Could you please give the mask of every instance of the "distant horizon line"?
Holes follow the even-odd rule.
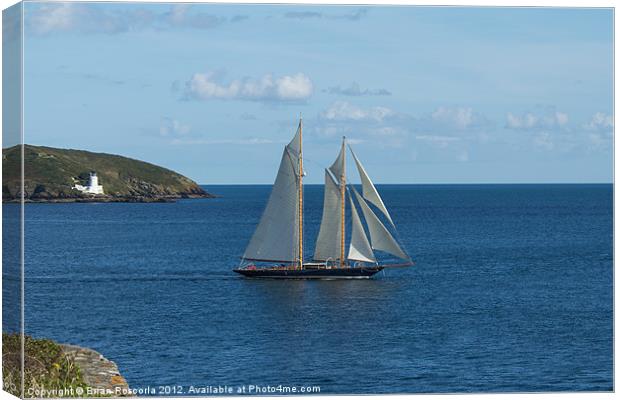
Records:
[[[388,186],[391,185],[477,185],[600,185],[609,184],[613,185],[614,181],[594,181],[592,182],[461,182],[457,183],[453,182],[438,182],[425,183],[421,182],[415,183],[376,183],[376,185]],[[11,146],[3,146],[1,150],[6,150],[18,146],[22,146],[45,147],[54,149],[80,151],[96,154],[105,154],[115,156],[119,156],[125,158],[155,165],[155,166],[171,170],[171,171],[182,175],[196,182],[196,180],[179,172],[175,167],[162,166],[151,161],[144,161],[143,159],[135,158],[115,153],[111,153],[91,150],[85,150],[74,148],[53,147],[48,145],[42,145],[26,143],[18,143]],[[269,183],[198,183],[199,186],[210,186],[214,185],[223,186],[264,186],[273,185],[273,182]],[[306,183],[305,186],[324,185],[323,183]]]

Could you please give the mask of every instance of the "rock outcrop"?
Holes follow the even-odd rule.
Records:
[[[92,389],[92,394],[87,397],[102,396],[131,396],[132,394],[126,381],[120,373],[116,364],[94,350],[73,345],[61,344],[61,347],[64,353],[71,357],[79,368],[85,383]]]

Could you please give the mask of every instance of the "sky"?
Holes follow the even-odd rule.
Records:
[[[202,184],[273,183],[284,145],[294,136],[299,116],[303,115],[306,183],[322,183],[324,169],[336,158],[343,135],[347,139],[373,179],[377,183],[476,183],[611,182],[613,157],[613,19],[612,9],[528,8],[470,8],[395,6],[321,6],[101,3],[28,3],[24,12],[24,134],[26,143],[120,154],[170,168]]]

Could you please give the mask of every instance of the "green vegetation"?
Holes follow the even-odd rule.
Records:
[[[76,397],[76,393],[86,393],[87,388],[79,368],[71,357],[64,354],[60,346],[51,340],[43,339],[34,339],[29,336],[25,336],[25,353],[24,362],[25,366],[24,389],[25,397],[42,397],[35,394],[43,391],[48,392],[64,393],[62,397]],[[3,385],[5,390],[14,395],[20,397],[21,393],[21,339],[19,334],[2,334],[2,342]]]
[[[75,184],[87,185],[90,170],[96,172],[106,194],[104,198],[130,201],[134,199],[153,199],[191,197],[212,197],[193,181],[173,171],[149,163],[115,155],[85,151],[25,145],[24,150],[24,198],[32,200],[77,199],[92,197],[72,188]],[[20,146],[3,149],[3,200],[14,200],[20,198]]]

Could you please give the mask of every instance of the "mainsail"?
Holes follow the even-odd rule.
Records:
[[[362,196],[352,187],[354,193],[361,208],[369,229],[372,245],[372,249],[384,251],[405,260],[410,260],[410,257],[403,251],[390,233],[368,205]]]
[[[345,139],[343,138],[341,149],[337,158],[329,168],[325,170],[325,184],[323,214],[320,228],[315,249],[314,259],[324,261],[329,259],[334,260],[339,260],[342,267],[345,261],[345,191],[346,185],[345,168],[346,156]]]
[[[362,190],[363,198],[367,200],[378,208],[385,216],[393,227],[395,226],[383,202],[374,185],[370,179],[364,168],[360,162],[351,148],[349,147],[354,159],[361,179],[362,185]]]
[[[352,198],[349,191],[349,197],[351,209],[351,219],[352,229],[350,247],[349,245],[348,259],[357,261],[372,262],[376,261],[374,254],[366,236],[363,226],[356,209]]]
[[[244,259],[263,261],[296,262],[300,259],[299,251],[300,219],[300,193],[302,189],[300,180],[301,134],[301,121],[295,136],[291,142],[285,147],[276,179],[266,207],[258,226],[247,247],[243,256]]]
[[[314,259],[324,261],[329,259],[334,260],[340,260],[340,254],[341,232],[340,226],[341,210],[341,193],[338,185],[330,173],[326,168],[325,173],[325,183],[323,213],[319,233],[315,248]]]

